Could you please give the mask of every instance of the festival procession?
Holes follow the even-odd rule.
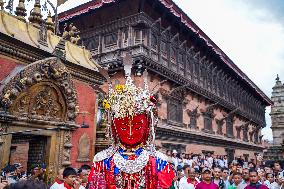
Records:
[[[281,80],[284,76],[284,27],[279,18],[283,18],[284,3],[280,0],[274,0],[274,4],[264,1],[255,1],[163,0],[0,0],[0,189],[284,189],[284,86]],[[234,45],[240,45],[235,52]]]

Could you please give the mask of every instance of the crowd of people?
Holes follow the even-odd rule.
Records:
[[[2,171],[1,178],[0,189],[86,189],[88,182],[88,177],[91,170],[91,166],[87,165],[83,165],[78,169],[70,167],[63,168],[59,170],[56,177],[54,181],[50,183],[47,178],[46,170],[46,166],[43,164],[35,164],[31,166],[30,174],[23,170],[23,166],[17,163],[13,165],[7,165]]]
[[[205,155],[195,154],[178,154],[176,150],[166,152],[169,157],[169,160],[173,165],[176,171],[176,176],[173,181],[171,189],[284,189],[284,172],[281,165],[281,162],[276,161],[272,162],[263,162],[256,165],[254,162],[246,162],[241,156],[230,162],[228,162],[227,156],[213,155],[209,153]]]
[[[246,162],[242,157],[236,158],[233,162],[228,162],[227,156],[215,156],[211,154],[203,155],[183,154],[178,154],[176,150],[171,151],[167,151],[167,156],[175,171],[176,175],[172,182],[170,189],[284,189],[284,172],[280,163],[276,161],[270,164],[264,163],[256,165],[254,162]],[[78,170],[70,167],[59,169],[56,179],[51,184],[46,177],[46,168],[44,164],[36,164],[31,166],[31,170],[28,174],[19,163],[12,165],[7,165],[2,171],[1,178],[0,189],[88,189],[88,177],[91,171],[91,167],[88,165],[82,165]]]

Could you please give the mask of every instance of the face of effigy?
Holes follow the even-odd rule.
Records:
[[[135,147],[141,144],[145,144],[148,138],[149,132],[149,120],[146,114],[141,114],[133,116],[133,118],[129,117],[122,118],[120,119],[118,118],[114,119],[113,133],[117,136],[119,141],[124,147],[131,148]]]

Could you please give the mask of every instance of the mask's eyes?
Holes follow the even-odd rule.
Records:
[[[121,127],[120,127],[122,130],[126,130],[127,126],[127,123],[125,122],[121,122]]]
[[[143,124],[142,120],[140,121],[136,121],[138,122],[133,123],[133,126],[135,130],[140,130],[142,128]]]

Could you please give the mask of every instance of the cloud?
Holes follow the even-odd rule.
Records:
[[[223,0],[174,0],[203,31],[224,51],[243,72],[247,74],[252,81],[269,96],[271,96],[272,88],[274,85],[277,72],[284,80],[284,68],[283,64],[284,60],[284,28],[278,16],[280,13],[275,13],[273,8],[277,5],[266,6],[264,5],[253,6],[259,2],[255,0],[247,4],[247,1]],[[271,123],[270,116],[267,114],[270,113],[270,108],[267,108],[267,112],[266,116],[267,126],[262,132],[265,136],[263,138],[272,140]]]

